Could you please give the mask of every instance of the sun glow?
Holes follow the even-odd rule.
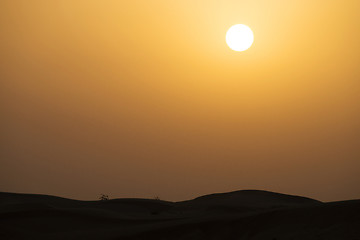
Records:
[[[254,40],[254,36],[252,31],[248,26],[241,24],[236,24],[238,25],[234,25],[227,31],[226,38],[226,42],[227,44],[232,50],[237,51],[244,51],[251,47],[252,44]]]

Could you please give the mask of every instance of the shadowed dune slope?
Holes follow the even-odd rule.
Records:
[[[80,201],[44,195],[28,194],[0,193],[0,239],[148,239],[262,239],[267,240],[294,239],[336,239],[353,240],[360,239],[360,200],[324,203],[309,198],[256,190],[243,190],[229,193],[212,194],[181,202],[171,202],[149,199],[117,199],[105,201]]]

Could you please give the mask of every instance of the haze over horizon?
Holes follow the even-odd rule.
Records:
[[[304,196],[323,201],[360,199],[360,67],[360,1],[352,0],[238,1],[234,0],[214,1],[197,0],[174,1],[158,0],[154,1],[38,0],[1,0],[0,8],[0,191],[47,194],[78,199],[97,199],[100,193],[108,194],[111,198],[131,197],[152,198],[158,195],[161,199],[173,201],[185,200],[206,194],[246,189],[258,189]],[[240,53],[231,51],[226,44],[225,35],[230,26],[241,23],[250,26],[255,36],[252,48]]]

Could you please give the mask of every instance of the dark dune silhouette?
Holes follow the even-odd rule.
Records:
[[[360,200],[324,203],[313,199],[302,197],[257,190],[244,190],[227,193],[212,194],[181,202],[170,202],[153,199],[116,199],[101,201],[80,201],[45,195],[6,193],[0,193],[0,239],[265,239],[271,240],[290,239],[346,239],[353,240],[360,239]]]

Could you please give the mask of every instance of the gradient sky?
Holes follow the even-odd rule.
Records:
[[[136,0],[132,1],[98,0],[0,0],[0,191],[50,194],[79,199],[96,199],[101,192],[113,197],[159,197],[166,200],[183,200],[209,193],[248,189],[262,189],[311,197],[326,201],[360,198],[360,1],[356,0],[223,0],[219,1],[199,0]],[[249,50],[241,53],[230,50],[224,41],[227,28],[238,23],[249,25],[255,34],[254,44]]]

